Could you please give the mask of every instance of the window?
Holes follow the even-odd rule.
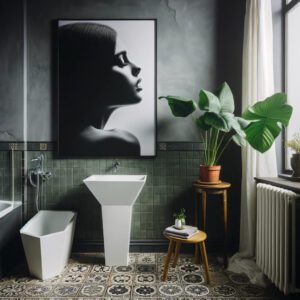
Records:
[[[293,113],[288,127],[285,132],[285,142],[291,139],[296,132],[300,132],[300,97],[299,93],[300,81],[300,15],[300,0],[287,0],[284,11],[285,15],[285,90],[288,96],[288,101],[293,107]],[[290,170],[290,158],[293,152],[284,145],[284,155],[285,153],[284,166],[284,170]]]

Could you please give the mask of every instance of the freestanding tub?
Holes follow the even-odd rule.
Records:
[[[43,280],[59,275],[63,270],[68,261],[71,251],[77,214],[75,212],[67,211],[57,211],[43,210],[38,212],[35,216],[26,223],[20,231],[27,262],[31,275]]]
[[[0,200],[0,278],[6,275],[13,267],[17,265],[22,258],[21,240],[20,239],[19,231],[22,225],[22,203],[19,201],[14,201]]]

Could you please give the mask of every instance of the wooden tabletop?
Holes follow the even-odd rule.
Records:
[[[231,185],[231,184],[227,182],[221,181],[218,183],[213,184],[211,183],[202,182],[198,180],[193,182],[193,186],[197,188],[210,189],[225,189],[230,187]]]
[[[169,235],[166,233],[164,233],[164,234],[166,238],[175,242],[189,243],[196,244],[194,243],[199,243],[205,240],[206,240],[207,236],[206,232],[200,231],[191,237],[187,239],[174,237]]]

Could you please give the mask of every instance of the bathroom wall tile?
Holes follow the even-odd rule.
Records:
[[[78,220],[74,239],[100,241],[103,237],[102,230],[101,207],[82,182],[83,179],[92,174],[114,174],[113,165],[116,160],[121,162],[116,174],[147,174],[147,181],[133,208],[131,236],[132,240],[145,239],[160,239],[164,228],[173,223],[173,213],[177,208],[193,206],[192,182],[198,177],[201,151],[194,151],[180,150],[175,147],[169,151],[158,151],[156,158],[142,158],[138,159],[130,158],[77,159],[60,159],[51,151],[43,151],[45,158],[45,171],[50,171],[53,175],[48,181],[43,183],[41,191],[40,201],[43,209],[70,209],[78,212]],[[9,161],[9,152],[0,151],[0,197],[9,197],[11,190]],[[15,197],[22,197],[22,151],[15,151],[19,152],[15,161],[18,166],[15,169]],[[29,217],[35,213],[34,190],[28,185],[27,190],[28,203],[26,207],[27,211],[25,215]],[[36,151],[27,151],[28,159],[27,163],[29,169],[35,165],[30,160],[42,152]],[[199,145],[189,145],[196,150]]]

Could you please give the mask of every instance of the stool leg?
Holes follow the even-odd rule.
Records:
[[[196,245],[195,243],[195,264],[199,264],[200,263],[199,250],[197,243]]]
[[[165,281],[167,277],[169,266],[170,261],[174,247],[175,243],[174,242],[170,240],[168,250],[167,256],[165,262],[164,270],[163,275],[163,279],[161,280]]]
[[[178,259],[179,254],[181,246],[181,243],[180,242],[176,242],[175,255],[173,263],[173,265],[171,266],[175,267],[176,267],[176,266]]]
[[[204,270],[206,275],[206,280],[209,285],[210,282],[210,275],[209,271],[207,255],[206,252],[205,243],[204,241],[199,244],[202,258]]]
[[[194,260],[195,264],[200,264],[202,263],[202,259],[200,254],[199,251],[199,245],[197,244],[195,244],[195,255]]]

